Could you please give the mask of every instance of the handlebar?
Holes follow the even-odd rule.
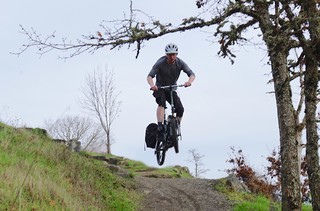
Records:
[[[158,87],[158,89],[171,89],[180,87],[184,87],[184,85],[182,84],[178,85],[171,85]]]

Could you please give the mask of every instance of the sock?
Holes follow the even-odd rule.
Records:
[[[160,132],[163,128],[163,126],[162,122],[158,122],[158,129]]]

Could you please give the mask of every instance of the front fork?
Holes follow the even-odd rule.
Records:
[[[176,115],[176,113],[173,113],[173,116],[175,120],[176,121],[177,133],[177,137],[181,140],[182,140],[181,131],[180,123],[178,121]],[[168,122],[171,122],[172,121],[171,117],[172,117],[170,114],[168,117]],[[170,136],[172,136],[172,132],[173,131],[169,130],[170,132]],[[169,129],[171,128],[166,128]]]
[[[181,131],[180,123],[177,122],[177,136],[178,136],[180,140],[182,140]]]

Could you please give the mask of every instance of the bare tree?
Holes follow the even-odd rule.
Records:
[[[192,163],[194,166],[194,175],[196,178],[200,178],[201,176],[202,175],[208,171],[210,170],[208,169],[204,169],[203,166],[202,159],[204,156],[205,155],[201,155],[196,149],[191,149],[188,151],[191,155],[191,157],[188,161]]]
[[[119,92],[116,91],[114,83],[113,72],[109,71],[106,66],[103,72],[99,67],[92,75],[88,75],[82,88],[83,97],[81,101],[83,108],[88,111],[95,116],[98,120],[100,124],[103,129],[105,135],[104,142],[105,140],[106,152],[107,154],[111,154],[112,137],[111,134],[111,127],[114,121],[119,114],[120,110],[121,101],[118,100]]]
[[[94,149],[94,146],[98,144],[101,140],[101,129],[100,125],[95,122],[88,117],[84,117],[67,115],[58,119],[54,121],[47,120],[45,123],[45,127],[49,134],[52,138],[65,140],[68,143],[73,140],[81,142],[83,150],[90,149]]]

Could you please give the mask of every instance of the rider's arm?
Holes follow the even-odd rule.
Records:
[[[155,86],[153,79],[149,74],[147,77],[147,81],[150,86],[150,89],[154,91],[156,91],[158,89],[157,86]]]
[[[155,91],[158,90],[157,86],[155,84],[153,78],[158,74],[159,66],[158,68],[159,63],[159,59],[153,66],[149,73],[147,77],[147,81],[150,87],[150,91],[151,90]]]
[[[179,60],[178,61],[181,66],[181,68],[184,72],[185,73],[187,74],[189,78],[187,82],[184,83],[185,88],[186,87],[191,86],[192,83],[195,79],[195,75],[194,73],[189,67],[183,60],[179,58]]]
[[[188,81],[184,83],[185,88],[186,87],[191,86],[192,83],[195,79],[195,74],[191,74],[189,77]]]

